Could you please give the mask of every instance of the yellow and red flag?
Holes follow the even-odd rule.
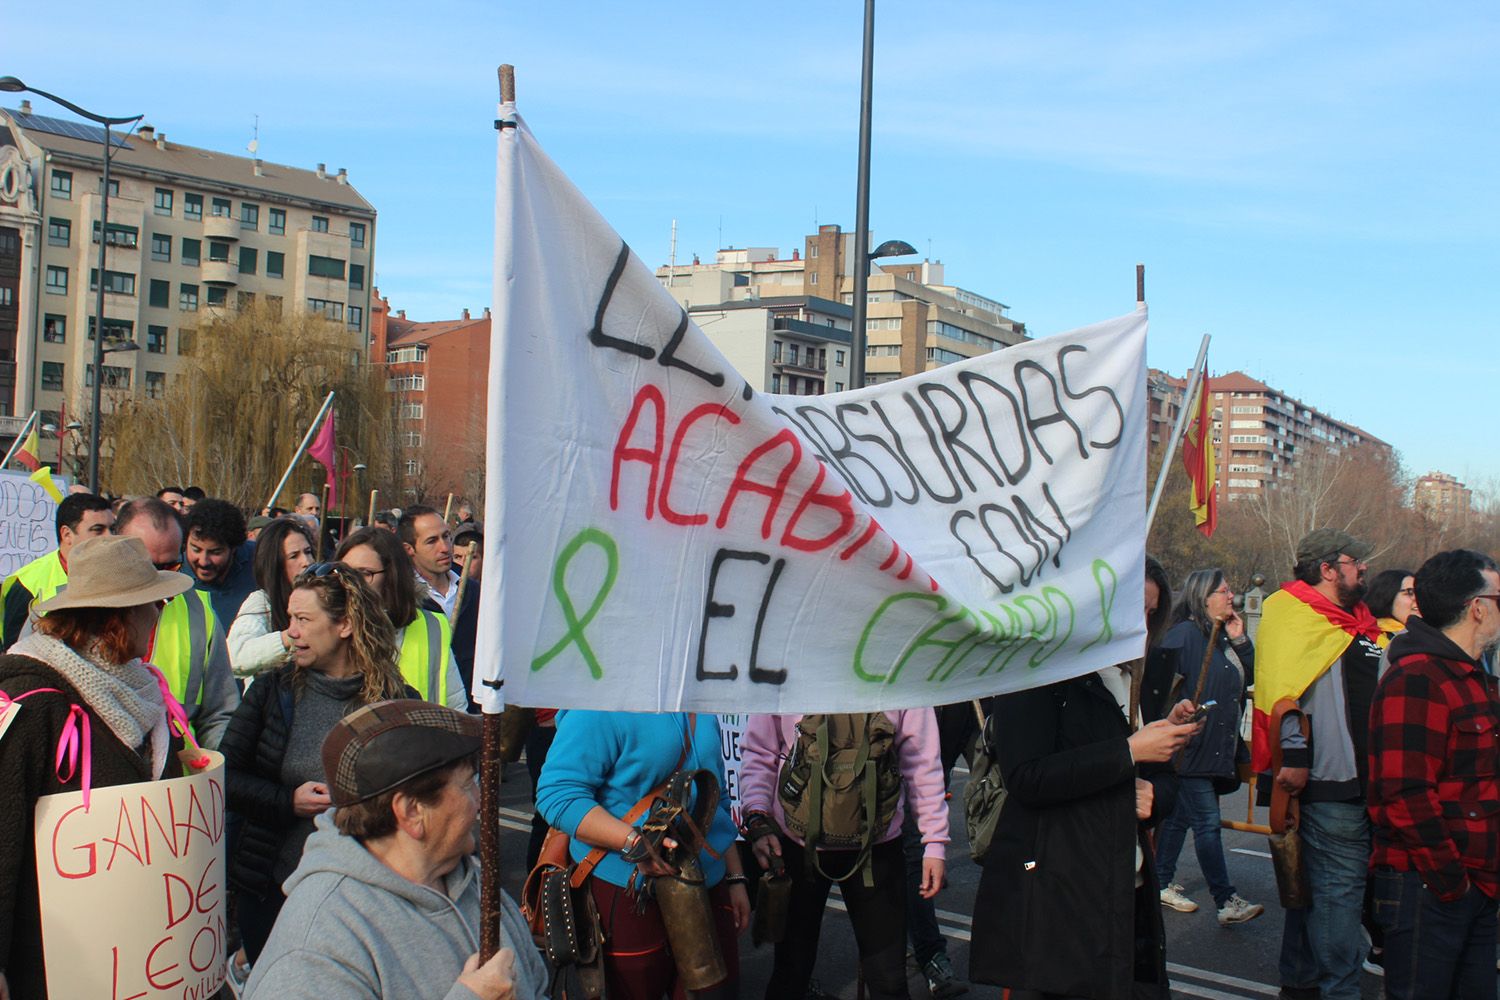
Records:
[[[1212,424],[1209,382],[1206,365],[1194,399],[1187,404],[1192,415],[1185,429],[1182,444],[1182,459],[1191,484],[1190,505],[1197,527],[1205,537],[1211,537],[1217,525],[1216,482],[1216,459],[1212,439]]]
[[[33,422],[30,433],[23,443],[15,452],[13,457],[29,470],[35,472],[40,466],[39,452],[40,450],[38,434],[35,422]]]
[[[1295,580],[1265,600],[1256,639],[1254,701],[1252,721],[1252,766],[1258,773],[1268,770],[1271,761],[1270,741],[1278,736],[1268,732],[1273,706],[1284,698],[1296,699],[1341,656],[1355,638],[1362,635],[1375,642],[1381,635],[1379,625],[1363,601],[1351,609],[1341,608],[1311,586]]]

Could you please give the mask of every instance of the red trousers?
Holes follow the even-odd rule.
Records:
[[[611,1000],[658,1000],[669,995],[676,1000],[684,1000],[686,994],[678,982],[675,963],[668,947],[666,933],[659,909],[654,900],[647,902],[643,913],[636,913],[637,900],[622,889],[597,877],[590,879],[591,891],[599,913],[605,938],[604,964],[606,981],[606,996]],[[710,890],[710,902],[721,952],[728,975],[724,982],[707,990],[694,991],[698,998],[723,994],[732,997],[739,978],[737,934],[727,885],[722,882]]]

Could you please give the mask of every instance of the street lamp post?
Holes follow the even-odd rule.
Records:
[[[105,131],[103,161],[96,306],[93,359],[92,413],[90,429],[89,488],[96,495],[99,490],[99,464],[104,343],[104,301],[106,277],[106,253],[112,143],[111,126],[136,124],[145,116],[107,117],[88,111],[61,97],[26,85],[15,76],[0,77],[0,92],[28,92],[50,100],[85,118],[103,125]]]

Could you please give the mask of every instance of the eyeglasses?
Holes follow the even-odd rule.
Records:
[[[1348,565],[1355,566],[1366,565],[1365,559],[1357,559],[1341,555],[1333,563],[1340,565]]]
[[[371,581],[383,575],[384,569],[372,570],[373,569],[358,568],[356,571],[362,576],[365,581]]]
[[[1500,594],[1479,594],[1470,599],[1473,600],[1488,599],[1496,602],[1497,609],[1500,609]]]
[[[1211,593],[1211,596],[1214,595],[1229,597],[1233,597],[1233,591],[1226,584]]]

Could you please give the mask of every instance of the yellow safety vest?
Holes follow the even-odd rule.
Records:
[[[446,617],[439,613],[419,609],[418,616],[405,627],[398,663],[403,680],[418,691],[421,699],[440,704],[446,704],[447,663],[451,644],[451,627]]]
[[[32,561],[5,579],[0,588],[0,607],[18,581],[32,594],[33,604],[50,599],[68,582],[67,573],[62,564],[58,549]],[[14,642],[20,637],[7,635],[2,638],[6,646]]]
[[[213,607],[208,592],[192,590],[173,598],[163,608],[156,630],[151,661],[163,674],[173,695],[186,708],[189,719],[194,719],[202,702],[204,682],[212,640]]]

